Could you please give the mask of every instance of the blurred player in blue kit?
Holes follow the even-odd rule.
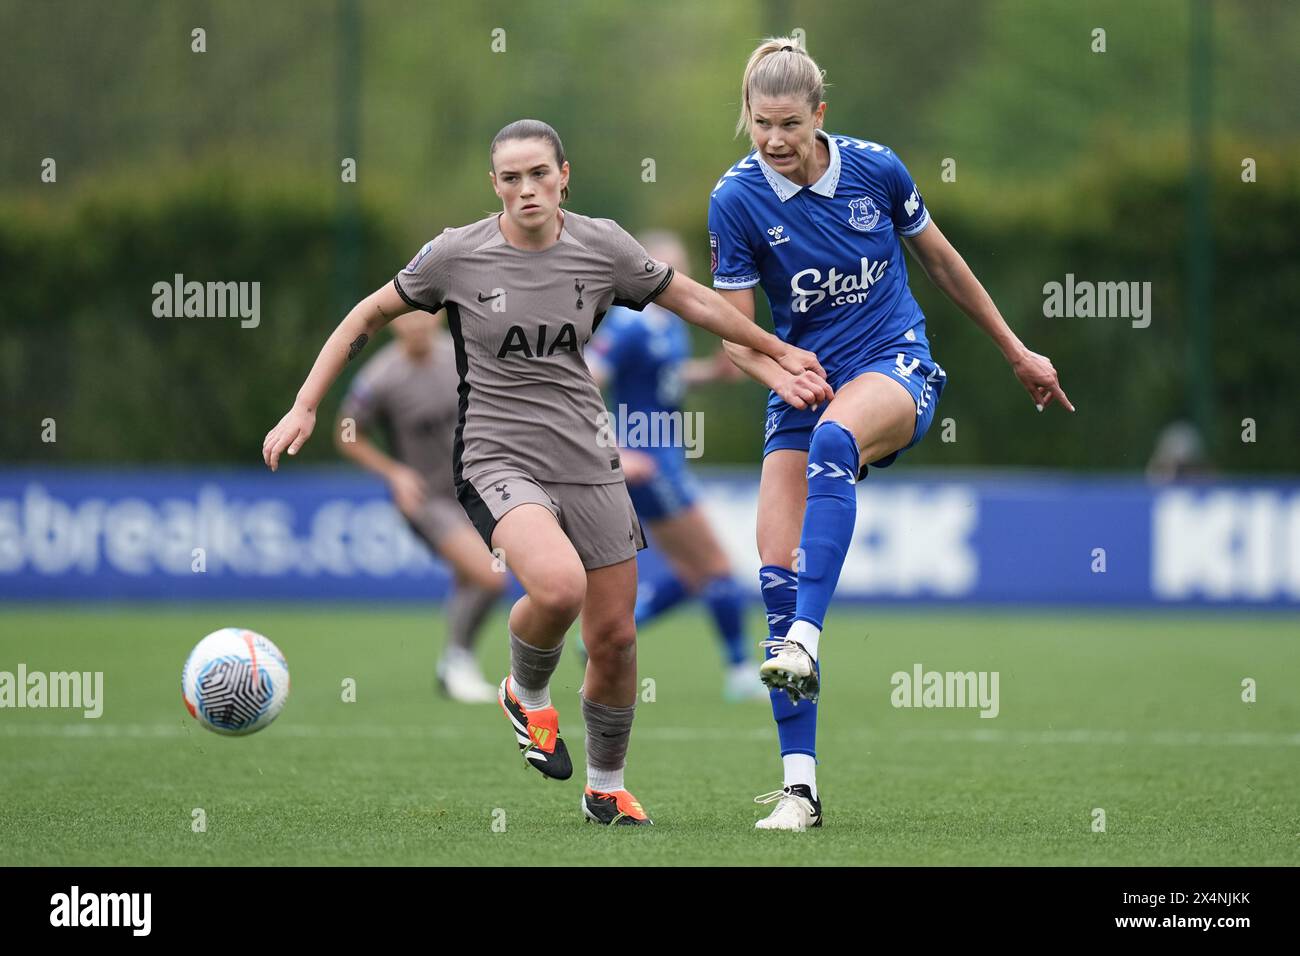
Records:
[[[1013,334],[977,278],[933,222],[914,180],[896,154],[882,144],[824,132],[824,74],[793,38],[766,39],[752,54],[744,70],[738,133],[748,133],[754,150],[724,173],[710,195],[709,228],[715,289],[752,319],[755,312],[754,286],[761,286],[770,304],[777,336],[817,354],[826,372],[825,384],[804,373],[792,376],[752,349],[725,345],[737,367],[774,390],[766,407],[757,524],[760,582],[771,631],[761,675],[770,687],[784,770],[784,787],[755,799],[777,805],[757,828],[800,831],[822,824],[822,806],[816,780],[817,701],[820,693],[819,641],[828,608],[852,539],[856,514],[856,486],[870,466],[886,467],[926,434],[948,378],[928,347],[925,319],[909,288],[902,241],[938,288],[993,340],[1040,411],[1054,399],[1073,412],[1049,358],[1032,352]]]
[[[621,307],[611,307],[591,342],[586,356],[597,384],[609,391],[612,406],[611,426],[628,439],[620,448],[624,473],[636,512],[669,569],[639,583],[635,615],[638,628],[689,599],[698,597],[708,609],[723,649],[727,669],[723,693],[728,701],[768,697],[748,658],[744,625],[744,597],[725,554],[698,501],[699,493],[687,467],[688,442],[695,442],[693,458],[703,451],[704,427],[692,428],[680,405],[688,387],[714,381],[735,381],[743,376],[721,350],[712,358],[691,359],[688,331],[680,318],[653,302],[640,312]],[[684,272],[690,264],[680,238],[669,232],[654,232],[638,237],[650,256]]]

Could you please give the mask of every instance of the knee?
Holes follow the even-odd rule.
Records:
[[[636,630],[633,619],[629,616],[618,621],[600,622],[584,629],[583,638],[591,659],[601,665],[608,664],[622,665],[633,658],[635,653]]]
[[[809,476],[810,482],[819,478],[842,479],[846,469],[854,479],[859,466],[859,451],[856,439],[848,427],[835,420],[825,420],[817,425],[812,432],[809,447],[809,471],[813,472],[813,465],[820,466],[820,470]]]
[[[791,571],[794,567],[795,555],[800,541],[806,491],[800,491],[797,499],[790,502],[776,514],[760,512],[757,524],[756,543],[761,565],[780,567]]]
[[[577,618],[585,601],[586,585],[585,577],[578,575],[556,575],[545,580],[534,586],[528,593],[529,600],[538,611],[553,620],[571,622]]]
[[[796,548],[786,548],[783,543],[779,545],[775,542],[767,542],[760,540],[758,544],[758,550],[761,565],[779,567],[793,571]]]
[[[705,587],[709,581],[714,575],[710,574],[707,567],[702,564],[688,564],[673,569],[675,573],[690,595],[698,595]]]
[[[728,559],[720,544],[710,535],[701,540],[692,573],[696,590],[719,578],[730,578],[733,573]]]
[[[770,530],[760,527],[756,542],[761,565],[780,567],[792,571],[800,538],[800,525],[792,525],[787,528]],[[804,502],[800,501],[800,507]]]

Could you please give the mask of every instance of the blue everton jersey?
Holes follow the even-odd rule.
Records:
[[[588,348],[595,361],[605,364],[610,380],[610,396],[614,406],[626,405],[628,412],[671,412],[679,410],[683,394],[681,367],[690,355],[689,337],[683,322],[674,314],[652,303],[640,313],[620,306],[609,309]]]
[[[761,285],[770,303],[777,335],[784,341],[815,352],[836,388],[861,360],[899,341],[915,342],[928,349],[923,314],[910,291],[900,238],[918,235],[929,223],[929,214],[913,179],[896,155],[883,145],[817,130],[830,152],[830,166],[817,183],[800,187],[772,169],[753,152],[726,172],[714,188],[709,205],[709,228],[715,289],[734,290]]]

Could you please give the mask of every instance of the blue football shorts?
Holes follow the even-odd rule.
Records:
[[[640,452],[651,453],[657,464],[657,470],[649,481],[637,484],[628,483],[628,490],[638,516],[644,522],[651,522],[669,518],[692,506],[698,499],[698,489],[687,467],[682,449],[656,449],[638,448]]]
[[[916,406],[916,425],[908,445],[869,465],[877,467],[892,465],[900,454],[919,442],[928,431],[946,381],[946,373],[931,356],[926,344],[900,340],[835,374],[830,383],[837,391],[847,383],[867,372],[876,372],[887,375],[907,388]],[[807,452],[812,431],[827,407],[795,409],[774,393],[769,398],[766,409],[763,456],[777,450],[788,449]],[[859,475],[859,480],[867,474],[865,464]]]

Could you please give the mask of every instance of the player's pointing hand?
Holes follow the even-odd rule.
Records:
[[[315,415],[314,411],[295,405],[267,435],[262,448],[264,461],[272,471],[277,470],[280,456],[286,449],[290,455],[295,455],[312,433],[315,423]]]
[[[1074,412],[1075,408],[1061,389],[1057,372],[1048,357],[1027,350],[1012,366],[1013,371],[1033,399],[1040,412],[1055,398],[1070,412]]]

